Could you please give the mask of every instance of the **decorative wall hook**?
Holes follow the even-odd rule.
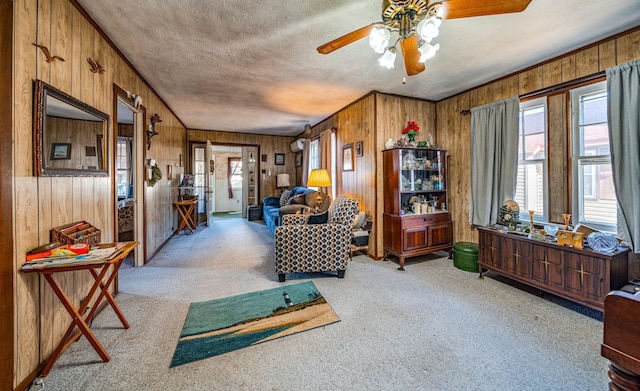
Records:
[[[152,137],[159,134],[159,133],[155,131],[155,124],[158,122],[162,122],[162,121],[157,113],[154,113],[151,117],[150,119],[151,123],[148,128],[146,132],[147,136],[147,149],[149,150],[151,146],[151,141]]]
[[[157,113],[154,113],[150,119],[151,123],[151,124],[155,126],[155,123],[159,122],[163,122]]]
[[[56,55],[52,56],[48,48],[44,46],[33,43],[33,45],[41,49],[42,51],[45,55],[47,59],[47,63],[50,63],[56,60],[63,62],[66,61],[61,57]]]
[[[87,60],[91,66],[90,72],[103,74],[106,70],[98,61],[94,60],[89,57],[87,57]]]

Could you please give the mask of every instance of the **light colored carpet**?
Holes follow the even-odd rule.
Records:
[[[212,227],[197,230],[193,235],[177,235],[144,267],[122,269],[120,275],[120,294],[115,298],[133,327],[123,330],[113,312],[108,308],[95,319],[92,328],[113,359],[104,364],[83,337],[63,354],[45,381],[46,390],[421,390],[601,390],[607,389],[607,361],[598,354],[602,337],[602,322],[579,312],[491,278],[479,280],[476,274],[455,269],[449,259],[432,256],[407,262],[406,272],[396,271],[396,263],[371,260],[363,255],[354,258],[342,280],[333,276],[313,275],[312,280],[341,319],[340,323],[173,368],[169,365],[190,303],[235,295],[279,286],[273,264],[274,255],[272,235],[265,225],[240,219],[216,221]],[[286,285],[308,280],[308,275],[288,276]]]

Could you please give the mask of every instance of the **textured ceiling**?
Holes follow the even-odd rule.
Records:
[[[326,55],[317,54],[317,47],[337,37],[381,19],[381,0],[375,0],[99,0],[77,0],[79,2],[188,128],[280,135],[298,135],[307,121],[315,124],[372,90],[438,101],[462,91],[636,26],[640,25],[640,0],[533,0],[525,12],[442,21],[438,41],[441,50],[426,64],[427,70],[402,82],[405,72],[400,52],[393,70],[380,67],[377,62],[379,56],[369,46],[366,38]]]

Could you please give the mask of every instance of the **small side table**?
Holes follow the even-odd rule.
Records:
[[[363,251],[368,254],[369,242],[369,238],[372,227],[372,220],[367,220],[364,227],[358,231],[354,231],[351,244],[350,245],[350,260],[354,252]]]
[[[250,205],[252,206],[247,206],[247,220],[250,221],[256,220],[260,220],[263,218],[262,213],[262,209],[260,205]]]
[[[193,218],[193,212],[198,200],[186,200],[182,201],[177,201],[172,203],[177,209],[179,213],[180,218],[180,222],[179,226],[178,231],[184,230],[185,234],[190,235],[196,228],[196,224]]]
[[[110,361],[110,357],[103,346],[97,339],[88,325],[92,320],[96,310],[105,299],[115,312],[124,328],[129,329],[130,325],[108,290],[118,273],[120,267],[126,257],[140,242],[135,241],[107,244],[103,244],[100,246],[116,246],[117,252],[109,259],[95,263],[59,265],[35,269],[23,269],[23,273],[36,273],[43,276],[49,284],[60,301],[71,317],[71,323],[40,374],[41,377],[46,377],[61,354],[74,342],[84,335],[104,363]],[[81,302],[79,308],[75,308],[73,302],[56,282],[54,275],[60,273],[88,270],[95,280],[86,296]],[[92,307],[88,307],[96,292],[99,292],[96,300]],[[91,308],[88,314],[84,316],[85,311]]]

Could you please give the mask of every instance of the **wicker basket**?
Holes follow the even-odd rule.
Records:
[[[51,231],[51,241],[61,243],[62,245],[73,244],[87,244],[91,245],[100,243],[101,239],[101,231],[85,221],[81,221],[54,228]]]

